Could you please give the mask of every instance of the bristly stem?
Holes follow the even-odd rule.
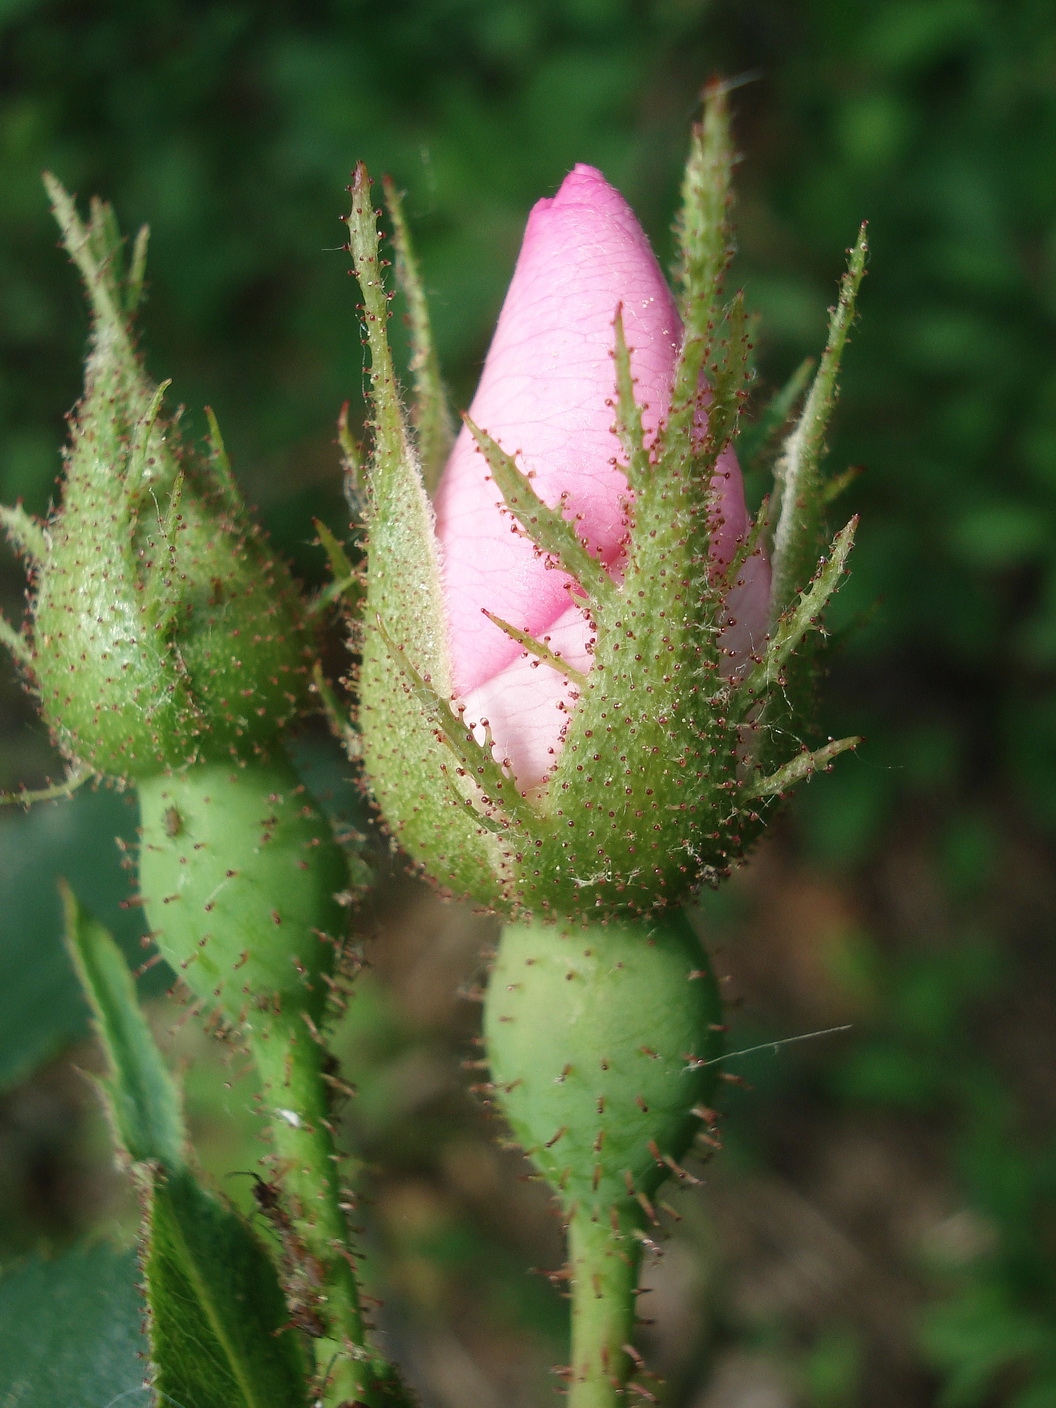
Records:
[[[342,1201],[338,1159],[330,1119],[328,1089],[324,1075],[326,1052],[299,1014],[276,1014],[248,1036],[262,1082],[264,1110],[271,1127],[275,1173],[287,1197],[290,1225],[286,1257],[295,1266],[306,1306],[321,1318],[326,1336],[316,1340],[317,1366],[325,1382],[320,1401],[335,1405],[355,1403],[367,1408],[413,1404],[392,1368],[368,1346],[360,1294],[349,1245],[349,1229]]]
[[[636,1320],[636,1289],[643,1245],[636,1234],[639,1222],[637,1213],[626,1209],[612,1219],[582,1208],[573,1214],[568,1229],[572,1298],[572,1338],[567,1408],[615,1408],[624,1402],[626,1386],[635,1366],[628,1349]]]

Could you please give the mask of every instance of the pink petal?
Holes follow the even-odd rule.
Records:
[[[682,328],[671,294],[638,222],[623,198],[592,168],[580,165],[568,176],[555,197],[538,201],[529,218],[523,245],[469,415],[531,474],[536,492],[552,507],[566,494],[584,540],[609,564],[617,558],[625,533],[623,502],[627,492],[621,447],[613,431],[615,383],[613,319],[621,304],[640,401],[647,405],[646,426],[652,432],[666,412]],[[480,613],[483,606],[533,635],[544,631],[568,608],[567,576],[546,569],[529,541],[519,534],[468,431],[462,430],[447,466],[436,501],[456,693],[465,694],[515,658],[521,649]]]
[[[514,456],[544,502],[577,517],[579,535],[605,564],[617,570],[626,535],[628,494],[622,448],[615,433],[614,317],[621,310],[648,442],[667,415],[682,329],[673,299],[643,232],[628,205],[596,169],[578,164],[554,197],[535,205],[469,416]],[[470,433],[462,429],[443,475],[436,503],[454,690],[480,737],[487,719],[497,760],[509,762],[523,788],[543,782],[558,753],[576,691],[558,671],[530,656],[484,615],[484,608],[542,639],[580,670],[589,669],[592,626],[569,598],[569,578],[549,565],[508,512]],[[770,567],[759,557],[748,560],[730,597],[721,643],[729,655],[731,676],[765,633]],[[731,561],[747,525],[740,471],[732,448],[719,459],[715,478],[723,480],[712,553],[719,564]],[[702,406],[699,424],[703,435],[707,416]]]
[[[579,696],[575,688],[558,670],[521,650],[518,655],[496,674],[466,694],[464,701],[466,721],[475,725],[479,742],[485,741],[482,721],[486,720],[493,739],[493,753],[498,761],[508,764],[525,791],[539,784],[553,767],[570,714]],[[570,606],[545,634],[545,643],[566,662],[583,673],[590,669],[593,629],[581,611]]]

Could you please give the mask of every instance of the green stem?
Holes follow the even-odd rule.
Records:
[[[613,1408],[624,1399],[624,1390],[635,1365],[626,1349],[632,1337],[636,1316],[636,1289],[643,1245],[636,1235],[641,1219],[634,1209],[614,1210],[617,1231],[608,1218],[593,1219],[589,1210],[574,1212],[568,1230],[572,1296],[572,1344],[567,1408]]]
[[[263,1100],[272,1133],[276,1173],[287,1196],[296,1249],[317,1300],[315,1307],[326,1323],[328,1337],[316,1341],[317,1363],[326,1376],[325,1401],[337,1405],[352,1403],[368,1408],[411,1403],[392,1368],[368,1346],[359,1289],[349,1250],[349,1230],[343,1206],[337,1154],[330,1121],[328,1090],[323,1071],[326,1054],[299,1014],[278,1014],[264,1026],[247,1033],[263,1086]]]

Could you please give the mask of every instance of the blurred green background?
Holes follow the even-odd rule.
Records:
[[[736,95],[740,245],[736,274],[759,318],[761,393],[819,348],[845,249],[862,217],[870,219],[871,263],[831,441],[833,465],[861,467],[843,502],[863,517],[853,571],[831,615],[840,643],[823,690],[824,732],[866,736],[860,752],[806,786],[745,871],[701,905],[701,927],[729,981],[734,1050],[851,1023],[851,1030],[730,1060],[725,1151],[705,1166],[705,1188],[675,1198],[683,1217],[651,1272],[644,1343],[667,1408],[1049,1408],[1056,1403],[1056,980],[1052,958],[1056,798],[1056,18],[1048,0],[388,0],[228,0],[0,0],[0,499],[43,512],[53,491],[66,412],[77,399],[86,323],[75,278],[56,246],[38,173],[48,166],[72,189],[112,199],[125,228],[151,224],[150,297],[142,332],[153,374],[171,378],[195,434],[212,404],[248,493],[305,582],[324,578],[310,517],[344,528],[333,424],[343,399],[362,415],[361,339],[339,222],[352,162],[391,173],[406,191],[453,401],[467,404],[529,207],[578,160],[596,164],[625,192],[666,261],[681,162],[702,81],[715,72],[745,80]],[[339,1037],[359,1097],[347,1110],[347,1144],[365,1164],[368,1239],[389,1340],[435,1408],[530,1408],[557,1392],[547,1367],[563,1359],[562,1301],[534,1268],[560,1265],[559,1235],[540,1192],[464,1090],[477,1009],[457,994],[478,976],[487,924],[439,904],[395,869],[362,926],[372,967]],[[58,938],[52,878],[62,871],[133,949],[139,932],[111,835],[136,830],[129,799],[102,792],[0,819],[0,1243],[12,1300],[32,1248],[131,1236],[135,1214],[82,1070],[97,1064]],[[226,1190],[246,1203],[250,1180],[222,1178],[258,1159],[251,1087],[160,999],[157,1029],[184,1070],[204,1157]],[[37,785],[58,766],[8,668],[0,696],[0,786]],[[363,823],[338,754],[310,733],[302,760],[342,816]],[[22,612],[23,577],[5,552],[0,597],[10,618]]]

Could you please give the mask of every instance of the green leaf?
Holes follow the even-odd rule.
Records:
[[[62,941],[62,915],[56,881],[64,873],[89,909],[102,916],[133,964],[145,956],[139,942],[145,930],[140,909],[121,907],[131,896],[130,879],[121,867],[115,836],[134,843],[137,816],[132,796],[85,788],[65,802],[42,804],[25,813],[10,807],[0,814],[0,1088],[21,1079],[33,1066],[85,1032],[89,1013]],[[144,979],[144,992],[162,992],[172,981],[171,971],[160,963]]]
[[[66,920],[66,941],[80,981],[92,1008],[96,1029],[107,1055],[111,1075],[100,1083],[116,1137],[133,1161],[156,1160],[172,1171],[183,1167],[186,1139],[177,1087],[157,1048],[138,1001],[132,976],[119,947],[99,921],[82,909],[69,886],[61,884]]]
[[[145,1408],[151,1397],[144,1387],[146,1342],[142,1333],[143,1302],[137,1290],[136,1255],[103,1244],[68,1251],[53,1261],[36,1255],[0,1274],[0,1398],[3,1408],[100,1408],[120,1402],[123,1408]]]
[[[306,1408],[308,1369],[297,1331],[293,1329],[274,1265],[245,1220],[199,1185],[190,1173],[156,1174],[147,1218],[148,1238],[145,1266],[155,1387],[160,1401],[180,1404],[182,1408]]]

